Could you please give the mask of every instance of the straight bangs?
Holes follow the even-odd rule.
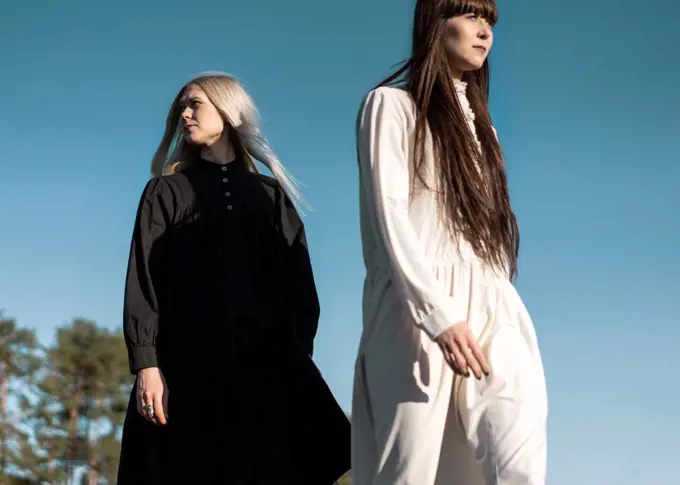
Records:
[[[444,2],[442,9],[442,13],[445,18],[450,18],[456,16],[471,14],[479,15],[484,18],[493,26],[498,22],[499,15],[495,0],[449,0]]]

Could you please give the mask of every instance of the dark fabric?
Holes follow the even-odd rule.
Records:
[[[311,359],[319,315],[319,305],[302,221],[275,179],[251,172],[239,161],[223,166],[202,160],[195,167],[174,175],[151,179],[145,188],[139,206],[131,245],[124,306],[124,329],[132,373],[149,366],[160,366],[169,388],[169,425],[161,429],[138,416],[133,388],[124,428],[118,485],[228,484],[243,485],[288,484],[330,485],[350,468],[350,430],[348,421]]]

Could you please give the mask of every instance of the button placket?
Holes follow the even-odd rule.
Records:
[[[231,192],[229,191],[225,191],[224,193],[225,197],[231,197]],[[227,182],[228,184],[229,180],[227,177],[223,177],[222,182],[226,184]],[[230,204],[226,207],[229,211],[233,210],[233,206]],[[227,166],[222,166],[222,171],[225,172],[228,170]]]

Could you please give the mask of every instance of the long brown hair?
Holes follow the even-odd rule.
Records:
[[[498,12],[494,0],[417,0],[413,30],[411,57],[393,74],[378,85],[403,84],[413,99],[416,107],[416,121],[413,168],[417,179],[424,184],[424,145],[428,126],[432,136],[437,184],[436,190],[440,209],[452,236],[460,232],[473,248],[476,254],[492,266],[505,269],[508,265],[511,278],[516,276],[519,245],[519,228],[509,201],[509,194],[502,153],[494,131],[488,109],[489,77],[488,59],[479,70],[464,73],[462,79],[467,85],[467,95],[470,106],[475,113],[475,127],[481,147],[481,153],[469,128],[458,99],[444,48],[443,37],[446,18],[472,13],[482,16],[493,25],[498,21]]]

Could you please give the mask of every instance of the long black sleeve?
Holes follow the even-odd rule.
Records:
[[[287,264],[288,294],[295,318],[295,328],[297,337],[304,349],[311,357],[313,353],[314,341],[317,331],[320,314],[320,306],[309,253],[307,243],[305,228],[295,208],[286,197],[284,200],[283,229],[289,245],[288,251]]]
[[[301,227],[290,249],[290,262],[293,296],[296,312],[296,333],[306,352],[311,356],[313,352],[314,339],[317,332],[320,313],[320,306],[307,244],[304,226]]]
[[[126,344],[128,351],[130,369],[133,374],[144,368],[158,366],[156,352],[156,339],[159,329],[159,311],[156,285],[163,255],[163,244],[162,237],[169,223],[168,197],[164,195],[165,184],[161,178],[154,178],[148,182],[142,194],[137,213],[131,243],[126,280],[124,302],[124,320],[123,325]]]

